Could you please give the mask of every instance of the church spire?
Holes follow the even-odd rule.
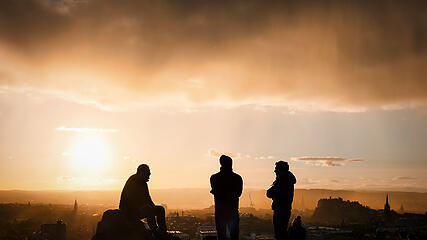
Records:
[[[388,194],[386,196],[386,202],[384,206],[384,213],[386,214],[390,213],[390,208]]]
[[[77,213],[78,209],[78,207],[77,200],[75,199],[73,211],[75,213]]]

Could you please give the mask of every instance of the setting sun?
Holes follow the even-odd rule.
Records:
[[[71,151],[63,154],[69,157],[71,167],[81,173],[88,171],[92,173],[96,172],[98,173],[104,171],[108,169],[110,165],[111,155],[111,149],[108,143],[101,135],[97,134],[87,134],[89,135],[82,136],[76,139],[71,148]]]
[[[0,0],[0,240],[20,239],[71,240],[226,240],[420,239],[427,238],[427,0],[351,0],[238,0],[232,1],[180,0]]]

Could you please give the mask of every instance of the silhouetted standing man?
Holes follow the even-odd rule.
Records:
[[[214,195],[215,203],[215,218],[218,240],[224,240],[226,237],[226,229],[229,229],[231,240],[239,240],[239,214],[238,210],[239,204],[239,198],[241,195],[243,187],[243,181],[240,175],[237,174],[232,171],[232,160],[229,156],[223,155],[219,159],[221,166],[220,171],[217,173],[212,175],[210,179],[211,187],[212,188],[210,192]]]
[[[294,184],[296,183],[296,179],[294,175],[289,171],[289,166],[287,162],[283,161],[278,161],[275,165],[276,180],[274,181],[272,185],[267,191],[267,197],[273,199],[272,208],[274,212],[273,219],[275,238],[278,240],[283,240],[288,239],[288,235],[287,230],[289,222],[289,219],[291,215],[291,211],[294,193]]]
[[[155,235],[159,237],[166,236],[165,209],[161,206],[156,206],[153,202],[150,196],[147,183],[151,174],[148,165],[142,164],[137,169],[137,173],[131,176],[127,181],[122,191],[119,208],[130,221],[140,221],[140,219],[147,218],[148,225]]]

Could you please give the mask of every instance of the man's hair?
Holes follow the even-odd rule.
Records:
[[[275,171],[288,171],[289,169],[289,164],[287,162],[283,161],[279,161],[275,163]]]
[[[221,155],[220,160],[219,158],[220,164],[221,166],[226,167],[232,167],[232,158],[226,155]]]
[[[149,166],[146,164],[143,164],[139,165],[137,169],[137,173],[138,175],[142,175],[146,174],[149,170]]]

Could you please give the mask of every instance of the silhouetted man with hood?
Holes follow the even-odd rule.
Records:
[[[220,171],[217,173],[212,175],[210,179],[211,187],[212,188],[210,192],[214,195],[215,203],[215,218],[218,240],[224,240],[226,237],[226,229],[229,229],[231,240],[239,240],[239,214],[238,210],[239,204],[239,198],[241,195],[243,187],[243,181],[240,175],[237,174],[232,171],[232,160],[229,156],[223,155],[219,159],[221,166]]]
[[[131,176],[127,181],[122,191],[119,208],[130,221],[139,221],[144,218],[147,218],[148,225],[153,232],[155,236],[162,237],[168,235],[166,234],[165,209],[161,206],[156,206],[153,202],[150,196],[147,183],[151,174],[148,165],[142,164],[137,169],[137,173]]]
[[[278,161],[275,165],[276,180],[274,181],[272,185],[267,191],[267,197],[273,199],[272,208],[274,212],[273,219],[275,238],[278,240],[283,240],[288,239],[288,235],[287,231],[290,215],[291,217],[291,211],[294,193],[294,184],[296,183],[296,179],[294,175],[289,171],[289,166],[287,162],[283,161]]]
[[[305,240],[306,238],[306,230],[303,226],[302,223],[301,216],[297,216],[297,218],[295,218],[292,225],[289,229],[289,239],[292,240]]]

